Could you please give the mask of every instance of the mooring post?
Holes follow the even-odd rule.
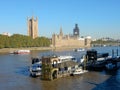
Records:
[[[117,50],[117,57],[118,55],[118,48]]]
[[[114,57],[114,50],[112,48],[112,57]]]
[[[85,59],[84,64],[84,70],[86,70],[86,56],[84,56],[84,61]]]
[[[86,54],[84,57],[84,70],[86,70],[86,65],[88,60],[88,56]]]

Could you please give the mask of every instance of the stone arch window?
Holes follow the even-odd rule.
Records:
[[[52,64],[53,68],[57,68],[57,60],[53,60],[53,66]]]

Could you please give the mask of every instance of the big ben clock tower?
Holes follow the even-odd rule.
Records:
[[[79,37],[79,31],[78,24],[75,24],[75,28],[73,30],[73,36],[75,37]]]

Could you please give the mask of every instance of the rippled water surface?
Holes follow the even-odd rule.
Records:
[[[74,55],[79,61],[80,57],[86,52],[75,52],[72,50],[68,50],[64,51],[53,51],[55,52],[49,51],[32,51],[30,55],[18,55],[4,54],[0,54],[0,90],[120,90],[120,69],[117,70],[113,72],[108,72],[104,71],[98,72],[89,72],[79,76],[70,77],[66,77],[62,78],[52,81],[41,81],[39,77],[37,78],[31,78],[29,75],[29,70],[28,72],[29,67],[31,64],[31,57],[40,57],[44,55],[47,55],[55,53],[58,55]],[[113,48],[116,52],[116,49],[118,49],[120,54],[120,50],[119,47],[97,47],[96,50],[101,53],[104,52],[109,52],[110,56],[112,54],[112,50]]]

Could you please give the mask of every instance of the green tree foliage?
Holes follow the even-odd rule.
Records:
[[[50,46],[50,40],[48,38],[44,37],[40,37],[33,39],[31,37],[23,35],[17,34],[15,34],[13,35],[9,37],[10,36],[0,35],[0,48],[13,48],[28,47],[46,47]]]
[[[111,43],[115,44],[113,43],[119,43],[116,41],[104,41],[100,39],[96,41],[92,41],[92,44],[113,44]]]
[[[92,45],[109,45],[110,46],[115,45],[119,45],[118,42],[119,41],[108,41],[110,40],[106,41],[99,39],[100,40],[92,41]]]

